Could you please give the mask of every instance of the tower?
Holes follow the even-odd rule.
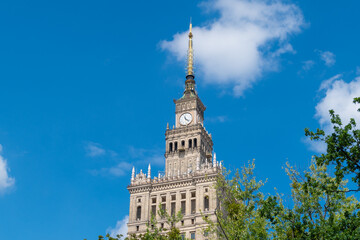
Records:
[[[175,106],[175,127],[171,129],[167,126],[165,134],[165,174],[159,174],[157,177],[151,178],[151,168],[149,164],[147,176],[140,169],[140,173],[136,174],[133,168],[131,178],[131,182],[128,188],[130,195],[130,206],[129,213],[128,234],[137,234],[146,232],[147,224],[150,220],[153,213],[162,228],[165,219],[161,219],[157,214],[158,207],[160,206],[170,214],[175,214],[180,210],[184,216],[183,219],[177,226],[180,230],[182,235],[189,239],[196,239],[201,240],[209,238],[203,230],[206,223],[202,218],[202,214],[214,220],[215,220],[215,210],[217,206],[217,198],[214,186],[216,180],[216,176],[221,169],[216,160],[216,155],[213,156],[213,143],[211,135],[206,130],[204,126],[204,112],[206,108],[200,99],[196,91],[195,84],[195,77],[193,67],[193,42],[192,25],[190,22],[189,32],[187,66],[187,70],[184,93],[178,100],[174,100]]]

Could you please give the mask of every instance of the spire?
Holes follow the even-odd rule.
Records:
[[[151,167],[149,163],[148,170],[148,174],[147,178],[150,179],[151,177]]]
[[[195,94],[195,82],[194,77],[195,79],[194,72],[194,65],[193,48],[193,44],[192,37],[193,39],[192,29],[192,25],[191,20],[190,18],[189,33],[188,35],[189,39],[188,46],[187,69],[185,85],[185,90],[184,94],[191,94],[189,95]]]
[[[187,76],[191,75],[194,76],[193,63],[193,45],[192,38],[193,36],[192,31],[192,27],[191,18],[190,21],[189,31],[188,38],[189,36],[188,50],[188,54],[187,71]]]

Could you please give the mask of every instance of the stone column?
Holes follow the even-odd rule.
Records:
[[[184,214],[188,215],[191,214],[191,199],[190,201],[191,197],[191,194],[189,189],[187,189],[186,192],[186,205],[185,203],[186,207],[186,213]]]

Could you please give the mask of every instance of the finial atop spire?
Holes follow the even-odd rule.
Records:
[[[192,75],[190,76],[194,76],[193,65],[193,48],[192,39],[193,35],[192,32],[192,28],[191,17],[190,19],[189,32],[188,37],[189,37],[188,54],[187,72],[187,76]]]

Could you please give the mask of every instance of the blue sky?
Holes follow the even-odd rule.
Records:
[[[129,197],[126,187],[130,180],[131,167],[146,169],[150,161],[154,173],[163,169],[164,137],[167,122],[174,124],[174,105],[172,100],[181,96],[184,87],[186,34],[190,16],[193,21],[197,90],[207,109],[205,113],[205,127],[212,135],[217,156],[229,169],[241,167],[250,159],[256,158],[256,173],[259,179],[269,179],[263,190],[271,193],[275,186],[279,192],[289,193],[289,181],[283,169],[286,161],[305,170],[313,154],[322,150],[323,146],[309,143],[304,137],[304,127],[330,129],[326,110],[333,108],[345,117],[357,116],[351,102],[352,97],[360,95],[359,26],[358,1],[272,1],[229,0],[181,1],[15,1],[0,2],[0,234],[3,239],[39,239],[49,237],[53,239],[93,239],[107,231],[120,231],[122,221],[128,213]]]

